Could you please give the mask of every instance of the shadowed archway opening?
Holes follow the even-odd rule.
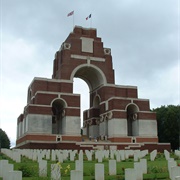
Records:
[[[137,136],[138,134],[139,127],[138,123],[137,118],[138,107],[136,105],[132,104],[130,104],[129,106],[128,104],[127,111],[127,135],[130,136]]]
[[[52,114],[53,112],[52,119],[52,134],[63,134],[63,120],[65,113],[65,109],[64,111],[65,105],[64,101],[60,99],[57,99],[53,101],[52,106]]]
[[[95,108],[99,109],[100,107],[100,97],[99,96],[95,96],[93,103],[93,108]]]

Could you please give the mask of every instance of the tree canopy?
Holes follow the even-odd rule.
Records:
[[[0,148],[8,148],[9,150],[10,146],[10,141],[5,131],[3,131],[0,127]]]
[[[153,109],[154,113],[155,111],[157,116],[158,132],[159,142],[170,142],[171,144],[171,148],[174,150],[179,148],[180,144],[179,145],[180,138],[179,140],[180,132],[180,106],[169,105],[167,106],[162,106],[159,108]]]

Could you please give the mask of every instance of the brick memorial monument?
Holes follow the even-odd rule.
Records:
[[[16,148],[49,148],[54,149],[58,148],[81,149],[81,142],[88,145],[88,142],[82,142],[80,111],[80,94],[73,94],[73,78],[80,78],[86,82],[89,88],[90,107],[83,112],[83,137],[97,137],[102,140],[101,144],[108,145],[112,144],[117,146],[117,149],[121,149],[133,144],[147,144],[147,150],[152,144],[158,146],[156,113],[150,111],[149,103],[149,99],[138,99],[138,90],[136,86],[131,86],[115,85],[114,71],[112,62],[111,49],[103,47],[103,43],[100,37],[97,37],[97,33],[96,29],[90,28],[83,28],[76,25],[73,31],[62,44],[60,48],[55,54],[55,58],[53,62],[53,70],[52,79],[35,77],[28,88],[27,103],[22,114],[17,118],[17,135]],[[163,144],[166,146],[169,148],[169,144]]]

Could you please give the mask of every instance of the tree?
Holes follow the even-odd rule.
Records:
[[[8,148],[9,150],[10,146],[10,141],[5,131],[3,131],[0,127],[0,148]]]
[[[159,142],[170,142],[171,144],[171,148],[174,150],[179,148],[180,144],[179,140],[180,132],[180,106],[169,105],[167,106],[162,106],[159,108],[153,109],[153,111],[155,111],[157,116],[158,132]]]

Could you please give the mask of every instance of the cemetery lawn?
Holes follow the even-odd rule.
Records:
[[[21,158],[21,163],[17,163],[13,161],[6,156],[2,154],[0,154],[0,160],[3,159],[8,159],[10,164],[14,164],[14,170],[19,170],[23,171],[23,180],[50,180],[51,172],[51,164],[57,163],[52,161],[48,161],[48,177],[41,178],[43,177],[38,177],[38,163],[35,161],[30,160],[24,157]],[[150,160],[149,156],[146,156],[148,169],[147,170],[147,174],[144,174],[143,177],[144,180],[151,180],[155,179],[164,180],[171,180],[167,177],[169,177],[169,175],[167,167],[167,162],[163,154],[159,153],[159,154],[155,160],[156,161],[150,161]],[[115,176],[109,176],[108,171],[108,159],[104,159],[103,162],[105,170],[104,169],[105,175],[105,180],[124,180],[124,170],[127,168],[133,168],[134,161],[133,158],[129,158],[128,160],[117,162],[117,175]],[[95,160],[91,161],[87,161],[85,155],[84,158],[84,168],[83,179],[86,180],[91,180],[95,179],[94,175],[95,169],[94,170],[95,164],[97,161]],[[70,171],[75,169],[75,163],[68,160],[62,163],[61,164],[62,167],[61,172],[62,176],[62,180],[69,180],[70,178]],[[177,162],[177,164],[180,164],[180,159],[179,159],[172,154],[171,153],[171,157],[175,158]],[[70,170],[65,172],[65,171],[70,164]],[[2,178],[0,178],[0,180],[2,180]],[[31,176],[29,177],[26,176]]]

